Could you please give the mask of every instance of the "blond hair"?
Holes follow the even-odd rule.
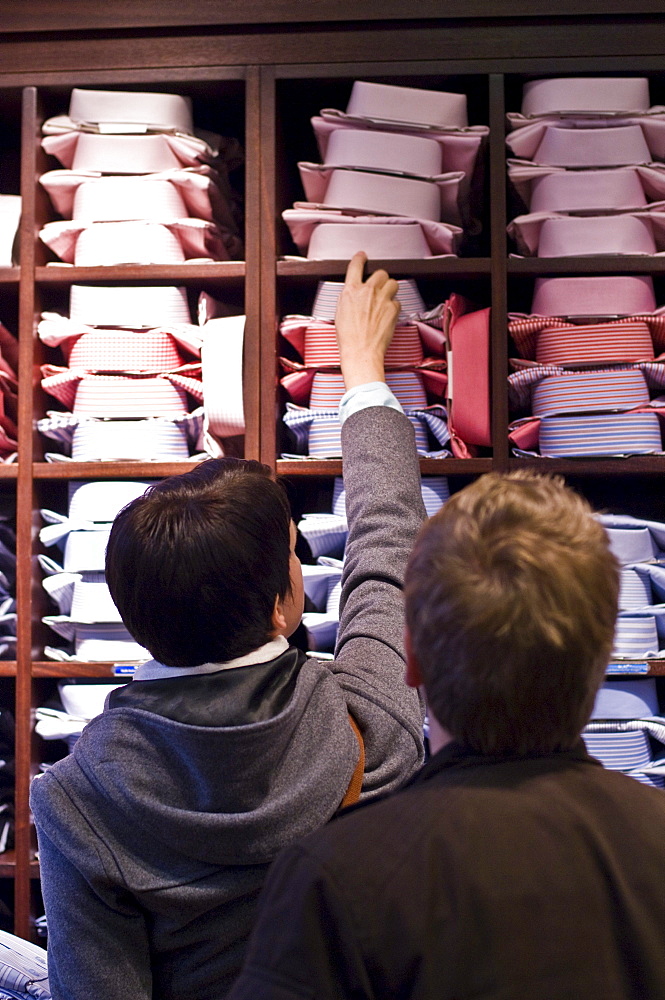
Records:
[[[543,753],[572,746],[587,721],[611,651],[618,601],[618,564],[609,549],[607,535],[585,500],[566,487],[561,479],[520,472],[506,475],[488,474],[453,496],[440,512],[422,527],[406,573],[406,617],[414,656],[420,668],[431,714],[459,741],[482,753]]]

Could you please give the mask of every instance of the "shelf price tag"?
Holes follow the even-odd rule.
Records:
[[[608,664],[606,673],[610,674],[619,673],[623,674],[627,673],[634,674],[649,674],[649,665],[647,662],[627,661],[613,661]]]
[[[139,664],[115,663],[112,671],[114,676],[129,676],[133,675]]]

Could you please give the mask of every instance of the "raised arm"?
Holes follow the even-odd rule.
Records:
[[[343,376],[348,390],[341,407],[344,476],[349,529],[342,586],[341,615],[334,670],[345,691],[348,705],[364,736],[366,761],[363,797],[397,788],[420,764],[423,756],[422,707],[418,694],[404,684],[403,611],[402,585],[405,566],[417,532],[425,516],[413,428],[384,381],[384,359],[400,309],[394,297],[398,284],[381,270],[362,282],[365,254],[356,254],[349,265],[344,289],[340,297],[336,319]]]
[[[399,285],[382,270],[376,271],[364,282],[363,271],[366,261],[365,253],[357,253],[350,261],[343,290],[340,297],[335,320],[340,353],[342,373],[347,391],[360,385],[385,380],[384,360],[386,351],[392,339],[400,308],[395,296]]]

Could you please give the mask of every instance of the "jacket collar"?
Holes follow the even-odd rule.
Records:
[[[513,765],[520,765],[535,772],[545,770],[575,762],[583,762],[601,765],[588,754],[581,736],[572,748],[543,754],[518,755],[514,754],[481,754],[470,748],[454,741],[448,744],[431,757],[425,764],[403,787],[408,787],[428,781],[438,775],[476,768],[483,769],[509,767]]]

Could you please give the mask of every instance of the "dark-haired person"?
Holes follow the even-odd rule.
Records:
[[[617,610],[618,570],[604,531],[583,501],[558,481],[517,473],[504,477],[491,473],[455,495],[420,533],[406,573],[407,681],[423,688],[428,703],[432,757],[403,790],[381,801],[355,808],[281,854],[267,879],[244,970],[231,993],[231,999],[408,1000],[574,1000],[664,1000],[665,988],[665,794],[619,772],[606,770],[586,753],[579,733],[588,719],[609,658]]]
[[[219,1000],[237,974],[268,864],[281,848],[328,821],[345,801],[370,798],[398,786],[423,763],[422,701],[404,682],[402,582],[407,557],[424,514],[413,429],[384,383],[383,360],[400,309],[394,299],[397,284],[380,270],[363,283],[364,254],[352,259],[337,318],[343,374],[349,391],[342,403],[345,481],[349,524],[338,647],[334,663],[307,658],[286,641],[299,623],[303,605],[302,573],[294,549],[295,532],[284,493],[264,465],[234,460],[214,460],[156,485],[121,511],[114,524],[107,551],[107,576],[111,593],[130,632],[155,658],[138,669],[133,682],[113,693],[104,712],[87,726],[74,751],[33,783],[31,801],[38,833],[42,885],[47,917],[50,983],[54,1000]]]

